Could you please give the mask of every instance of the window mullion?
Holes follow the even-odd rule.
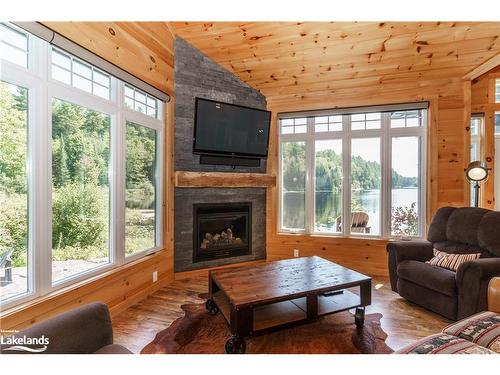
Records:
[[[351,222],[351,186],[352,182],[351,173],[351,115],[343,115],[343,127],[344,131],[343,142],[343,159],[342,198],[342,216],[341,220],[342,226],[342,236],[350,236],[350,225],[344,225]]]
[[[315,169],[314,150],[315,148],[313,131],[314,123],[314,119],[310,117],[307,120],[306,152],[306,173],[305,196],[305,231],[311,234],[314,230],[314,223],[315,201],[314,197],[315,181]]]
[[[164,149],[163,144],[165,137],[163,132],[167,131],[165,126],[157,132],[156,151],[155,180],[156,186],[155,209],[156,207],[155,216],[155,236],[156,246],[164,247],[164,240],[163,225],[164,217],[163,212],[164,182],[164,174],[167,170],[167,166],[163,164],[164,159]],[[163,122],[166,125],[167,117],[167,104],[163,102],[161,111]]]
[[[125,261],[125,170],[125,152],[126,138],[125,134],[126,124],[126,119],[122,111],[118,111],[112,132],[113,160],[114,173],[112,174],[113,178],[113,208],[112,212],[113,230],[113,244],[112,251],[115,265],[122,265]],[[123,104],[121,99],[123,94],[123,83],[113,80],[116,84],[115,88],[116,98],[119,108],[123,108]]]
[[[42,85],[36,102],[38,106],[38,113],[40,121],[37,128],[39,140],[39,148],[38,161],[39,165],[37,178],[38,182],[37,197],[39,213],[37,217],[38,222],[38,238],[36,243],[37,257],[36,269],[37,275],[35,279],[38,284],[40,295],[48,294],[52,289],[52,177],[52,157],[51,153],[52,125],[52,115],[51,100],[47,83],[48,81],[48,51],[49,47],[42,42],[37,45],[37,61],[39,62]]]
[[[382,127],[383,131],[381,139],[381,168],[382,170],[381,189],[382,194],[381,201],[381,234],[383,237],[387,237],[391,235],[391,228],[392,188],[392,140],[390,132],[390,113],[382,113]]]

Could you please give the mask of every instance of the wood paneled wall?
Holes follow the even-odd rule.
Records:
[[[464,173],[464,168],[468,161],[465,139],[468,135],[470,112],[470,83],[459,77],[450,79],[420,80],[404,83],[384,83],[362,87],[355,87],[325,92],[297,95],[284,95],[267,97],[269,108],[273,111],[270,156],[268,160],[268,174],[278,174],[278,142],[277,113],[282,112],[395,103],[430,101],[428,128],[427,173],[427,216],[428,222],[437,208],[448,205],[455,206],[464,205],[468,198]],[[270,260],[292,257],[294,248],[300,249],[300,255],[319,255],[360,271],[373,275],[387,275],[386,240],[354,239],[318,236],[283,234],[277,233],[279,195],[277,188],[269,188],[267,202],[267,253]]]
[[[495,197],[495,190],[494,183],[495,177],[494,172],[496,160],[495,157],[495,112],[500,112],[500,103],[495,103],[495,81],[500,78],[500,66],[495,68],[472,81],[471,98],[471,113],[484,113],[484,136],[481,143],[482,148],[481,151],[482,160],[485,160],[491,169],[489,178],[483,185],[481,191],[481,206],[490,209],[494,209],[495,203],[495,199],[500,199],[500,197]]]
[[[174,94],[174,50],[173,46],[174,36],[169,24],[164,22],[41,22],[46,26],[119,67],[166,93],[170,95]]]

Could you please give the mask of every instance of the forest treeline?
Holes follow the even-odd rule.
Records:
[[[317,152],[315,160],[316,168],[315,174],[316,182],[316,191],[330,191],[334,193],[340,192],[342,180],[342,156],[330,149]],[[300,191],[304,189],[305,164],[305,143],[301,142],[289,142],[284,144],[283,153],[283,179],[284,189],[290,191]],[[372,161],[368,161],[359,156],[353,156],[351,167],[352,185],[352,189],[366,190],[379,189],[381,184],[381,168],[380,163]],[[408,188],[417,187],[418,181],[417,177],[406,177],[399,174],[393,168],[392,173],[392,188]]]

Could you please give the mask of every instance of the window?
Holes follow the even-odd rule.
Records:
[[[495,134],[500,134],[500,113],[498,112],[496,113],[495,114]]]
[[[32,266],[31,262],[29,240],[28,179],[26,166],[28,161],[28,90],[22,87],[0,81],[0,131],[2,135],[0,139],[0,189],[0,300],[7,300],[28,293],[30,289],[31,275],[29,270]]]
[[[72,86],[76,88],[108,100],[110,99],[110,83],[111,79],[110,75],[105,73],[90,65],[56,48],[52,48],[52,78],[56,80]]]
[[[380,138],[352,138],[351,152],[351,233],[380,235],[381,231],[380,225],[381,215],[381,164],[380,149],[381,145]]]
[[[157,99],[125,83],[125,89],[124,102],[127,107],[135,111],[145,114],[154,118],[160,118],[160,114],[159,107]]]
[[[422,110],[416,110],[412,111],[399,111],[391,113],[391,128],[396,128],[417,127],[422,126],[422,122],[423,120],[422,116],[423,112]]]
[[[380,129],[381,125],[381,113],[360,113],[351,115],[351,126],[352,130],[361,130],[376,129]]]
[[[342,116],[338,115],[333,116],[319,116],[314,118],[315,132],[329,132],[342,131],[343,126],[342,121],[343,121]]]
[[[0,56],[4,59],[26,68],[28,67],[28,38],[27,34],[15,27],[4,23],[0,23]]]
[[[305,118],[292,118],[290,119],[285,119],[281,120],[281,134],[301,134],[306,133],[307,129],[307,119]]]
[[[305,230],[305,196],[306,174],[306,167],[305,163],[306,151],[305,142],[284,142],[281,146],[281,159],[282,171],[281,176],[282,198],[282,227],[291,230]]]
[[[421,169],[421,139],[417,136],[406,137],[392,137],[391,141],[392,145],[391,156],[392,154],[391,195],[391,234],[394,236],[419,236],[421,232],[418,213],[419,214],[421,183],[420,173]]]
[[[496,80],[495,91],[495,98],[496,103],[500,103],[500,79],[498,79]]]
[[[110,211],[110,195],[108,178],[110,153],[110,116],[68,102],[53,98],[52,103],[52,278],[55,282],[109,263],[110,259],[109,245]]]
[[[342,168],[342,139],[333,139],[329,140],[315,140],[315,232],[339,233],[341,225],[342,205],[342,181],[343,177]]]
[[[470,129],[470,162],[475,161],[481,160],[481,141],[483,130],[484,118],[484,114],[474,114],[471,116]],[[470,193],[471,205],[474,205],[474,198],[475,194],[473,185],[471,183],[470,189]]]
[[[156,206],[156,164],[157,132],[149,128],[129,122],[127,122],[126,139],[126,203],[125,222],[126,228],[125,239],[126,255],[130,255],[156,246],[156,217],[157,213]]]
[[[425,155],[421,150],[425,149],[426,121],[427,110],[423,109],[404,109],[390,110],[388,106],[381,111],[363,113],[357,107],[355,114],[339,110],[312,112],[310,117],[293,117],[293,113],[279,120],[280,132],[280,231],[346,236],[381,237],[421,236],[424,222],[424,186],[421,176],[425,166]]]
[[[125,106],[126,87],[136,93],[143,92],[76,57],[58,49],[10,24],[0,23],[2,53],[9,50],[8,61],[0,70],[0,212],[0,305],[3,310],[105,272],[158,250],[162,242],[161,225],[162,189],[160,175],[162,169],[161,147],[157,144],[162,137],[162,101],[147,95],[144,101],[147,108],[144,112],[131,110]]]
[[[483,124],[483,114],[479,115],[472,115],[471,118],[470,130],[471,144],[470,162],[477,161],[481,159],[481,149],[480,151],[481,143],[481,139]]]

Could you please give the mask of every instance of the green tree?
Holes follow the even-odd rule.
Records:
[[[68,165],[68,161],[64,138],[61,137],[53,140],[53,155],[52,159],[53,171],[53,182],[54,186],[58,188],[67,184],[70,183],[70,175]]]
[[[27,151],[27,116],[25,99],[27,89],[19,88],[0,82],[0,186],[2,191],[10,193],[26,193],[26,182],[25,171]]]
[[[0,206],[0,256],[6,251],[14,250],[12,257],[14,266],[21,266],[26,264],[27,246],[27,229],[28,225],[27,204],[26,168],[27,146],[27,90],[16,86],[0,82]]]
[[[91,246],[98,246],[104,243],[107,235],[105,232],[107,225],[106,219],[107,215],[106,209],[100,204],[99,199],[102,193],[95,184],[88,184],[84,185],[76,184],[69,184],[57,190],[53,196],[52,210],[53,212],[53,228],[52,245],[54,249],[63,248],[69,246],[81,248],[85,248]]]
[[[305,188],[305,175],[306,171],[305,162],[305,142],[288,142],[283,144],[283,153],[282,157],[283,173],[283,186],[286,191],[303,191]]]
[[[155,130],[131,123],[127,123],[126,140],[127,153],[126,164],[126,178],[127,188],[134,188],[154,181],[155,173],[155,161],[156,135]]]

